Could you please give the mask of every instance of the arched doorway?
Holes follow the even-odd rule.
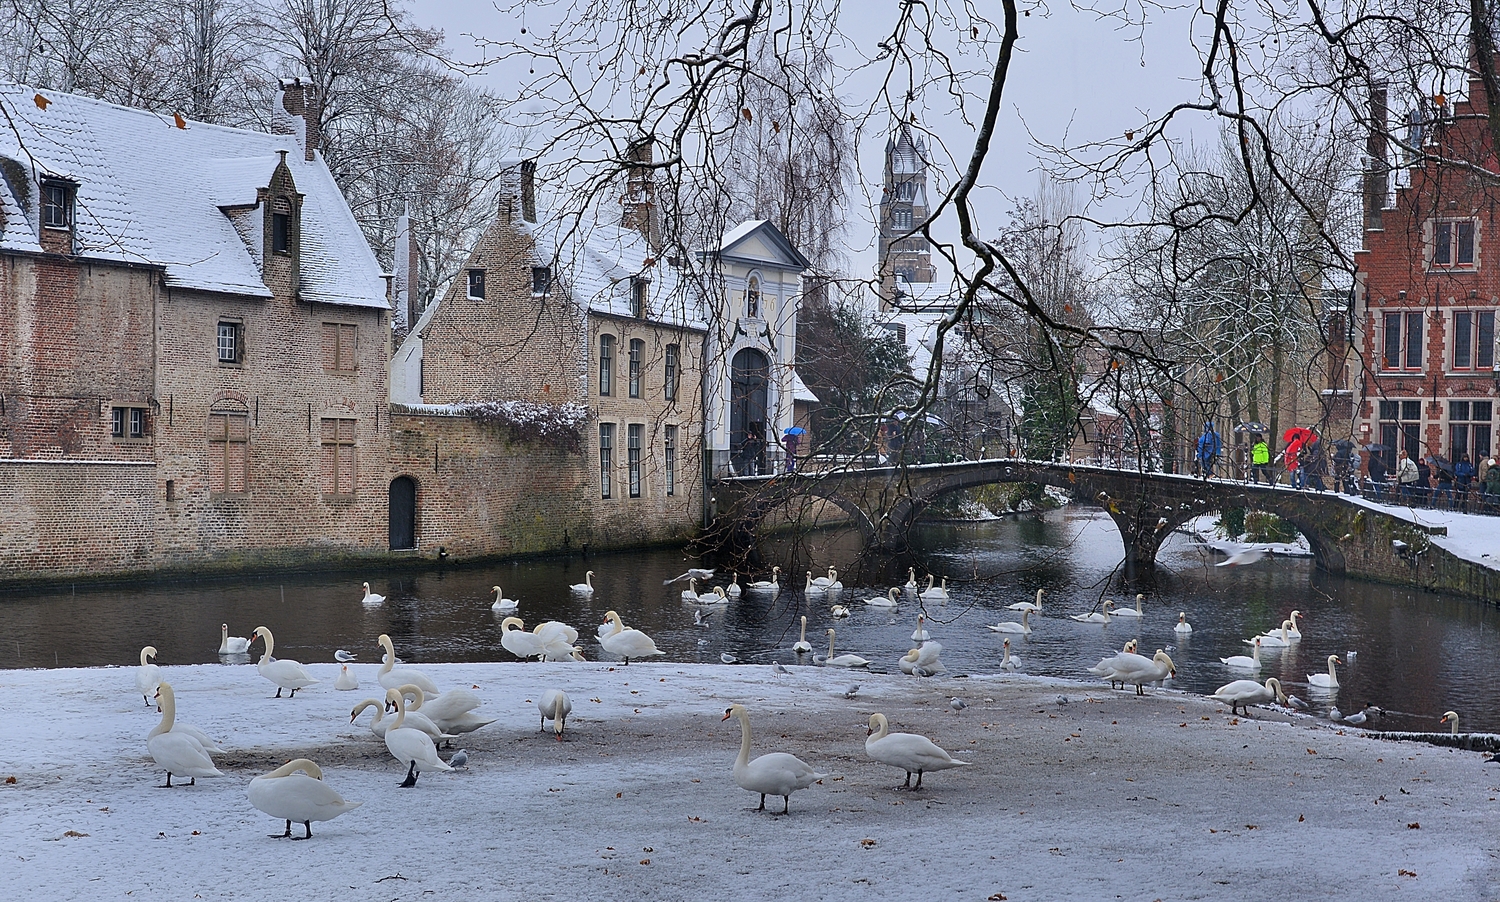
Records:
[[[765,454],[767,442],[767,394],[769,378],[769,362],[765,354],[747,347],[736,353],[731,361],[730,440],[731,463],[737,475],[759,474],[765,470]]]
[[[393,480],[389,489],[389,532],[390,550],[415,550],[416,483],[410,476],[400,476]]]

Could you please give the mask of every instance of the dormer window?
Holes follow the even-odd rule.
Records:
[[[272,214],[272,233],[271,240],[273,253],[287,255],[291,254],[291,221],[292,217],[291,204],[284,198],[278,197],[273,201]]]
[[[42,186],[42,223],[46,228],[69,229],[73,228],[73,207],[74,193],[72,184],[60,181],[43,181]]]
[[[646,314],[647,280],[636,278],[631,280],[630,291],[630,312],[633,317],[644,318]]]

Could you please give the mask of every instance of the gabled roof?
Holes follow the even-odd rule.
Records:
[[[39,251],[37,186],[40,176],[64,177],[76,182],[74,243],[79,257],[160,266],[168,286],[262,297],[271,296],[260,271],[259,252],[249,247],[225,209],[254,207],[257,189],[268,186],[282,150],[299,192],[303,194],[300,298],[316,303],[388,308],[381,271],[345,199],[321,158],[308,163],[296,138],[193,122],[185,129],[176,128],[172,117],[59,92],[0,84],[0,102],[13,127],[0,127],[0,210],[6,215],[0,250]],[[15,198],[10,176],[23,174],[30,198]]]
[[[811,267],[811,262],[768,220],[747,220],[725,234],[716,252],[719,259],[754,265],[772,265],[795,272],[801,272]]]
[[[558,271],[555,275],[576,303],[593,313],[630,317],[632,284],[637,278],[646,282],[648,321],[679,327],[705,331],[707,322],[700,291],[680,275],[679,270],[658,256],[638,230],[600,221],[577,228],[570,217],[552,217],[542,224],[514,223],[532,232],[541,261],[555,261]]]

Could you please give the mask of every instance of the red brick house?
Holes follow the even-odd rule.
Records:
[[[0,577],[154,571],[174,566],[261,565],[345,557],[387,549],[389,306],[380,269],[301,116],[304,86],[287,85],[277,135],[222,127],[25,86],[0,85],[7,125],[0,127],[0,513]]]
[[[1435,453],[1453,460],[1466,452],[1473,460],[1495,449],[1500,396],[1500,364],[1495,327],[1500,304],[1500,181],[1474,175],[1470,162],[1491,173],[1500,172],[1500,164],[1487,125],[1488,108],[1479,79],[1472,78],[1466,101],[1437,97],[1427,113],[1409,117],[1408,143],[1425,151],[1421,159],[1387,162],[1386,141],[1379,133],[1371,134],[1365,183],[1363,248],[1355,254],[1358,268],[1352,329],[1364,372],[1356,388],[1356,435],[1384,445],[1390,462],[1401,449],[1415,457]],[[1371,97],[1375,119],[1384,119],[1386,100],[1382,89]]]

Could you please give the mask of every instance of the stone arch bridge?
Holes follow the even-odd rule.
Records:
[[[1418,558],[1431,548],[1430,535],[1445,533],[1442,528],[1418,526],[1365,503],[1338,494],[1083,465],[1012,459],[988,460],[723,479],[713,485],[715,535],[727,544],[752,544],[759,526],[769,515],[818,498],[839,507],[862,533],[867,545],[898,553],[906,550],[908,530],[928,505],[947,493],[998,483],[1037,483],[1067,490],[1076,503],[1095,504],[1106,511],[1119,529],[1123,545],[1125,577],[1128,583],[1153,576],[1160,543],[1175,529],[1198,515],[1237,507],[1271,513],[1289,521],[1307,538],[1319,568],[1389,582],[1420,584]]]

